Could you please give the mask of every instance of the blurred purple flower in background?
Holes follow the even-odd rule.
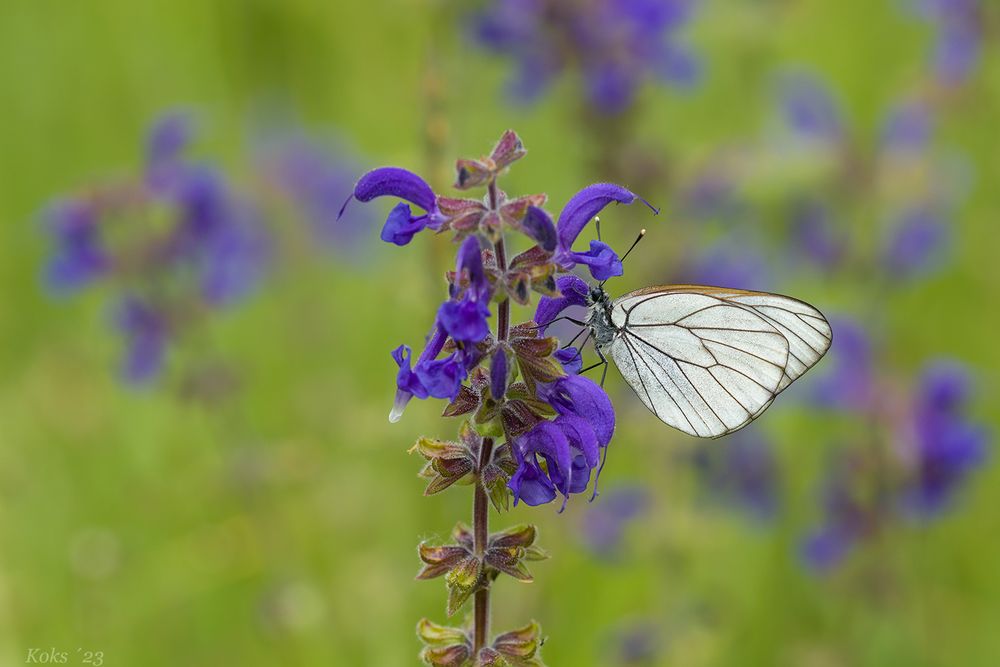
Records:
[[[338,217],[342,204],[352,193],[360,161],[342,142],[313,137],[300,131],[280,133],[276,132],[266,133],[257,143],[255,163],[265,182],[293,205],[308,223],[316,240],[325,246],[338,251],[346,259],[360,260],[371,239],[370,228],[374,224],[371,210],[365,207],[355,207],[338,222]]]
[[[987,432],[983,427],[970,421],[965,414],[971,391],[971,382],[967,370],[953,363],[939,362],[929,366],[923,374],[912,402],[911,431],[901,444],[905,456],[913,466],[913,471],[901,493],[901,500],[907,510],[926,517],[935,516],[949,506],[956,492],[970,472],[984,463],[986,456]]]
[[[844,137],[844,129],[840,110],[832,94],[824,84],[812,76],[802,73],[788,74],[779,84],[779,104],[784,122],[789,129],[803,138],[830,143],[836,143]]]
[[[679,283],[728,287],[759,290],[767,288],[771,281],[770,271],[766,260],[760,251],[751,242],[741,243],[737,240],[728,240],[708,246],[705,250],[697,252],[694,257],[685,258],[682,265],[673,272],[672,280]]]
[[[831,271],[839,267],[846,255],[847,250],[845,237],[837,228],[832,218],[833,214],[829,207],[817,201],[807,199],[793,203],[791,238],[793,244],[799,251],[798,257],[805,259],[808,265],[827,271]]]
[[[211,165],[186,159],[183,154],[193,134],[189,115],[168,113],[155,123],[147,135],[144,172],[137,177],[91,189],[87,194],[60,199],[43,214],[55,246],[45,274],[51,288],[64,293],[103,281],[119,292],[114,320],[126,343],[121,372],[129,382],[148,382],[161,372],[168,347],[202,313],[231,304],[250,293],[258,284],[270,258],[270,237],[261,217],[248,198],[235,190],[219,170]]]
[[[700,64],[678,37],[678,33],[691,19],[695,4],[689,0],[583,0],[576,2],[561,0],[493,0],[471,17],[471,31],[474,39],[481,47],[515,58],[517,72],[509,85],[510,94],[522,101],[531,101],[540,96],[556,77],[573,68],[579,71],[587,104],[602,115],[620,114],[632,105],[641,85],[650,79],[681,87],[692,86],[700,76]]]
[[[966,368],[951,362],[934,362],[926,367],[912,395],[900,397],[905,407],[899,415],[893,406],[899,402],[883,396],[878,403],[854,405],[864,418],[887,424],[895,429],[896,445],[883,453],[870,445],[844,448],[838,452],[829,468],[823,494],[823,520],[802,544],[802,556],[808,566],[819,571],[834,567],[858,543],[872,536],[892,519],[908,518],[937,519],[953,505],[955,496],[967,481],[971,472],[986,462],[988,434],[983,426],[974,422],[966,415],[971,393],[971,382]]]
[[[949,240],[949,230],[947,222],[939,212],[927,207],[917,207],[900,214],[890,228],[884,251],[883,263],[886,270],[897,278],[912,278],[930,271],[940,262]]]
[[[837,409],[863,411],[871,409],[875,395],[875,375],[872,342],[863,326],[854,320],[842,317],[831,317],[830,321],[834,334],[834,341],[829,352],[825,370],[815,378],[809,386],[812,398],[818,405]]]
[[[743,510],[751,517],[761,520],[773,519],[779,508],[779,473],[778,464],[769,442],[760,431],[751,426],[731,434],[710,447],[699,447],[695,452],[693,459],[695,471],[709,499]]]
[[[625,531],[629,523],[639,518],[648,508],[651,501],[648,491],[638,486],[616,488],[601,494],[601,502],[589,505],[582,516],[580,527],[580,538],[591,552],[602,558],[611,558],[617,555],[621,547]]]
[[[978,0],[913,0],[912,5],[916,13],[930,23],[935,31],[934,41],[929,58],[934,78],[943,85],[951,87],[963,84],[972,76],[980,61],[983,37],[983,8]]]
[[[54,242],[54,248],[45,270],[45,281],[52,290],[58,293],[68,293],[76,291],[102,276],[111,266],[111,259],[105,249],[99,226],[98,214],[94,204],[81,198],[68,198],[54,202],[42,214],[43,220]]]
[[[864,450],[842,449],[834,458],[829,467],[822,488],[822,501],[823,517],[818,527],[814,529],[802,543],[801,556],[804,563],[811,570],[821,572],[829,570],[840,563],[860,541],[874,535],[881,525],[886,509],[886,499],[877,474],[873,474],[871,463]]]

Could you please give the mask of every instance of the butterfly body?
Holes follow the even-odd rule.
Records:
[[[612,300],[600,285],[590,290],[588,324],[602,361],[612,360],[643,403],[662,421],[689,434],[701,437],[718,437],[740,429],[761,414],[781,392],[825,354],[833,337],[829,324],[818,310],[799,300],[777,294],[697,285],[667,285],[637,290]]]

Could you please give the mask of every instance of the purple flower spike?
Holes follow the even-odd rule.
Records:
[[[951,363],[939,362],[928,368],[921,379],[920,388],[912,409],[913,430],[915,437],[912,442],[915,471],[902,493],[902,504],[917,516],[929,517],[937,514],[948,507],[959,488],[970,472],[982,464],[986,456],[987,433],[983,428],[967,419],[964,413],[970,392],[970,379],[964,368]]]
[[[543,334],[548,325],[555,319],[567,308],[571,306],[588,306],[589,286],[581,279],[573,274],[560,276],[556,281],[556,286],[562,296],[556,297],[544,297],[539,300],[534,317],[535,324],[539,325]]]
[[[405,169],[393,167],[385,167],[373,170],[362,176],[355,186],[352,196],[345,201],[338,215],[342,216],[351,198],[365,203],[382,196],[394,196],[416,205],[425,210],[425,215],[413,216],[409,207],[402,204],[395,207],[387,220],[382,232],[382,239],[397,245],[407,245],[415,233],[427,227],[437,228],[442,220],[437,211],[436,198],[431,188],[422,178]]]

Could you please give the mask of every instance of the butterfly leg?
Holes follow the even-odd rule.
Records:
[[[585,368],[580,371],[580,375],[588,371],[603,365],[602,375],[600,385],[603,388],[606,378],[608,364],[607,360],[598,348],[595,345],[595,349],[600,359],[600,361]]]

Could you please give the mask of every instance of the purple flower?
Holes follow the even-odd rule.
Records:
[[[869,336],[859,323],[845,318],[831,318],[834,340],[829,353],[829,359],[826,363],[826,372],[815,379],[811,387],[811,398],[819,405],[840,409],[866,411],[872,408],[875,396],[874,361],[871,341]]]
[[[649,505],[649,493],[640,487],[625,487],[611,490],[602,494],[602,503],[589,505],[583,517],[581,528],[581,536],[585,545],[598,556],[606,558],[612,557],[620,547],[627,524],[642,515]]]
[[[154,379],[161,371],[165,357],[168,334],[166,317],[149,303],[135,297],[128,296],[123,299],[115,315],[117,326],[125,338],[126,349],[122,364],[122,376],[130,383],[141,384]]]
[[[414,235],[425,228],[437,229],[444,219],[437,210],[436,197],[429,185],[417,175],[405,169],[393,167],[383,167],[371,171],[362,176],[355,186],[352,196],[345,201],[338,215],[342,216],[351,198],[365,203],[382,196],[394,196],[416,205],[425,210],[423,215],[414,215],[409,205],[405,203],[398,204],[390,213],[383,228],[381,235],[382,240],[400,246],[407,245]]]
[[[579,264],[587,265],[592,276],[598,280],[605,280],[613,276],[622,276],[623,269],[617,254],[606,244],[597,240],[591,241],[589,252],[573,252],[572,246],[584,227],[601,211],[611,203],[630,204],[639,199],[658,215],[659,211],[624,187],[608,183],[598,183],[585,188],[572,197],[560,213],[557,224],[558,244],[554,258],[561,267],[568,270]]]
[[[970,380],[965,369],[954,364],[940,362],[929,367],[921,379],[912,409],[913,433],[910,456],[914,459],[915,473],[902,491],[902,504],[911,511],[921,516],[932,516],[946,508],[970,472],[982,464],[986,455],[987,435],[985,429],[969,421],[964,413],[969,400]]]
[[[177,225],[171,232],[169,259],[178,264],[178,269],[192,265],[198,274],[203,299],[213,305],[225,305],[245,296],[258,284],[270,257],[270,240],[257,211],[246,201],[235,197],[222,175],[216,170],[204,165],[192,165],[178,174],[169,199],[180,209]]]
[[[640,86],[651,78],[680,87],[690,87],[701,76],[698,62],[678,40],[675,34],[690,20],[693,3],[687,0],[600,0],[596,2],[569,4],[543,0],[495,0],[472,17],[472,33],[475,40],[487,49],[514,57],[517,62],[517,74],[507,89],[517,100],[530,101],[539,96],[555,77],[573,65],[580,68],[586,102],[598,113],[608,115],[620,114],[632,106]]]
[[[518,467],[508,485],[513,492],[516,504],[522,500],[528,505],[538,505],[552,501],[558,492],[564,496],[563,508],[570,493],[580,493],[588,488],[592,471],[598,466],[600,449],[607,447],[614,432],[615,418],[610,399],[596,383],[581,376],[571,375],[557,380],[538,395],[555,408],[559,415],[552,421],[542,421],[524,435],[515,440],[512,447]],[[545,462],[545,468],[541,467],[539,457]]]
[[[911,278],[931,269],[940,257],[948,240],[948,225],[939,212],[928,206],[918,206],[907,211],[899,217],[891,228],[884,254],[883,262],[887,271],[896,277]]]
[[[394,423],[400,419],[405,407],[412,397],[423,399],[430,397],[452,400],[456,397],[468,373],[458,351],[441,359],[437,358],[441,352],[447,339],[447,333],[441,323],[436,323],[428,342],[415,365],[411,368],[411,348],[402,344],[391,353],[399,368],[397,375],[397,389],[389,420]]]
[[[981,56],[983,35],[982,20],[983,9],[979,0],[915,0],[913,4],[918,13],[933,24],[937,31],[931,54],[931,64],[935,78],[944,85],[951,86],[961,85],[970,78],[978,64]]]
[[[795,205],[792,217],[792,237],[801,254],[822,269],[829,270],[836,268],[844,258],[846,253],[845,239],[837,233],[831,220],[831,213],[829,207],[816,201],[803,201]]]
[[[787,76],[780,86],[781,103],[786,124],[794,132],[806,138],[828,142],[835,142],[842,138],[843,131],[839,111],[834,100],[827,89],[816,80],[804,74]]]
[[[111,261],[98,227],[99,217],[94,205],[79,199],[64,199],[51,204],[43,215],[48,231],[53,237],[56,245],[53,256],[49,260],[45,272],[46,283],[56,292],[63,293],[74,291],[83,287],[105,274],[110,269]]]
[[[183,164],[183,153],[191,141],[193,134],[193,122],[188,114],[177,112],[166,114],[156,121],[148,132],[146,150],[146,183],[154,192],[168,189],[172,184]]]
[[[201,260],[201,291],[207,303],[214,305],[227,305],[245,296],[256,287],[267,267],[271,254],[271,243],[265,227],[257,212],[247,206],[238,206],[234,209],[226,222],[215,229],[204,241],[204,248]]]
[[[541,327],[540,331],[544,333],[549,324],[560,315],[563,311],[572,306],[588,306],[589,287],[582,279],[572,274],[559,276],[556,280],[556,286],[561,295],[557,297],[543,297],[539,300],[534,317],[535,323]]]
[[[827,571],[838,564],[859,542],[874,534],[885,507],[881,492],[877,489],[873,491],[866,488],[873,480],[870,470],[865,468],[851,451],[835,460],[824,483],[822,494],[824,517],[820,525],[809,534],[802,544],[800,554],[805,565],[811,570],[817,572]]]
[[[468,236],[459,249],[456,271],[456,281],[461,280],[463,275],[468,281],[468,287],[462,290],[452,285],[452,298],[442,304],[438,312],[438,320],[452,339],[459,342],[473,344],[480,342],[489,334],[489,321],[490,311],[487,305],[491,296],[491,289],[482,264],[480,245],[477,236]]]
[[[256,161],[266,180],[293,203],[309,223],[316,238],[326,245],[344,250],[349,259],[360,251],[369,235],[372,214],[366,209],[355,209],[344,220],[338,220],[339,211],[345,199],[351,195],[357,170],[354,158],[347,149],[336,144],[329,146],[299,133],[288,136],[276,136],[268,138],[261,144]]]

